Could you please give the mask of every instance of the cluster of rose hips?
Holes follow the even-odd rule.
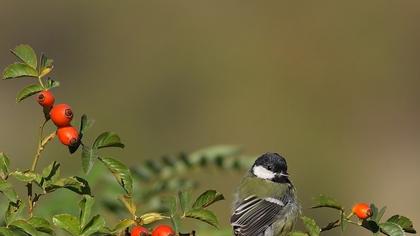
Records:
[[[372,214],[372,213],[371,209],[369,205],[365,203],[358,203],[354,205],[352,209],[352,213],[356,215],[358,218],[363,220],[369,218]]]
[[[48,112],[49,117],[52,121],[57,127],[56,133],[61,143],[69,147],[69,148],[73,148],[77,149],[80,144],[80,140],[79,133],[76,128],[71,125],[71,122],[73,118],[73,114],[72,110],[70,106],[66,104],[60,104],[54,105],[55,99],[54,95],[48,90],[44,90],[38,94],[37,99],[38,103]]]
[[[166,225],[159,225],[153,230],[151,236],[175,236],[176,234],[175,232],[170,226]],[[150,235],[148,229],[144,227],[140,226],[136,226],[134,227],[133,227],[131,232],[131,236],[148,236]]]

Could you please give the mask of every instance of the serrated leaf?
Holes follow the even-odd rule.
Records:
[[[36,77],[38,76],[38,72],[36,70],[29,66],[25,64],[21,63],[14,63],[5,68],[5,69],[3,72],[3,79],[9,79],[21,77]]]
[[[120,138],[116,133],[112,132],[105,132],[98,136],[94,142],[93,147],[95,149],[99,149],[107,147],[115,147],[124,148],[124,144],[121,142]]]
[[[14,177],[18,180],[24,182],[29,183],[40,177],[36,173],[29,171],[21,172],[23,171],[15,171],[9,174]]]
[[[204,209],[195,209],[188,211],[185,215],[186,217],[191,218],[197,219],[209,224],[217,228],[219,227],[218,221],[216,215],[212,212],[208,210]]]
[[[121,162],[112,158],[108,157],[99,157],[99,159],[109,170],[113,175],[117,181],[129,195],[130,194],[132,193],[132,189],[133,183],[131,174],[129,169]]]
[[[395,223],[391,222],[387,222],[379,224],[381,231],[387,235],[392,236],[405,236],[405,234],[402,227]]]
[[[6,212],[4,219],[7,226],[8,224],[16,219],[18,219],[24,208],[24,204],[22,201],[18,200],[17,201],[16,203],[10,201],[7,209]]]
[[[55,215],[53,218],[53,224],[58,227],[66,231],[72,235],[75,236],[79,236],[80,223],[78,219],[76,217],[69,214],[58,214],[60,215]]]
[[[61,188],[65,188],[70,190],[76,193],[83,195],[88,194],[86,195],[91,195],[90,187],[87,181],[80,177],[74,176],[72,177],[62,178],[58,180],[54,183],[49,186],[48,186],[44,189],[48,192],[51,192]]]
[[[82,232],[81,236],[89,236],[95,233],[100,231],[105,225],[106,224],[105,221],[102,216],[98,215],[96,215],[91,219],[85,227],[84,226]]]
[[[111,232],[115,234],[119,233],[123,231],[127,228],[137,223],[134,220],[130,219],[123,219],[125,220],[121,220],[114,228]]]
[[[168,209],[171,221],[172,224],[176,232],[178,232],[180,222],[180,218],[177,214],[177,201],[175,196],[168,196],[163,199],[163,205]]]
[[[194,209],[203,208],[205,208],[218,201],[223,200],[224,200],[224,196],[220,193],[214,190],[207,190],[198,197],[194,203],[193,206]]]
[[[79,204],[80,210],[80,216],[79,218],[82,229],[85,226],[89,220],[90,214],[91,216],[91,212],[94,202],[94,198],[88,195],[85,195]]]
[[[25,99],[29,97],[42,91],[45,90],[41,85],[37,84],[32,84],[34,85],[30,85],[22,89],[18,94],[15,101],[20,102]]]
[[[0,192],[4,194],[8,199],[11,203],[12,202],[16,203],[17,201],[17,196],[16,192],[11,184],[6,181],[2,179],[0,179]]]
[[[321,194],[317,197],[314,198],[315,205],[311,207],[314,208],[320,208],[324,207],[331,208],[339,210],[343,210],[343,208],[336,200],[332,198]]]
[[[14,232],[11,230],[5,227],[0,227],[0,236],[14,236]]]
[[[312,236],[319,236],[321,231],[320,227],[317,224],[314,219],[304,216],[301,217],[301,218],[304,224],[306,229],[307,229],[309,235]]]
[[[16,228],[32,236],[36,236],[39,235],[38,231],[30,224],[24,220],[15,220],[9,224],[9,227],[14,228]]]
[[[35,52],[31,46],[25,44],[21,44],[21,45],[16,46],[11,52],[23,62],[34,69],[38,68],[37,67],[37,57]]]
[[[82,149],[81,159],[82,163],[82,167],[85,174],[88,174],[92,168],[97,157],[95,150],[87,146],[83,146]]]
[[[414,228],[412,221],[408,218],[404,216],[399,215],[395,215],[391,217],[387,220],[387,222],[391,222],[397,224],[402,227],[403,230],[408,233],[416,233],[416,231]]]
[[[28,223],[34,227],[37,231],[43,232],[49,234],[53,234],[53,230],[51,225],[46,219],[39,217],[31,217],[28,221]]]
[[[184,214],[186,214],[184,213],[190,210],[191,195],[190,191],[179,191],[178,194],[178,196],[180,204],[181,209],[183,213]]]
[[[5,153],[1,152],[0,153],[0,176],[2,179],[6,179],[9,173],[9,169],[10,161],[8,157]]]

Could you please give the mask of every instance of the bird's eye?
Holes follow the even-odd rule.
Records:
[[[271,171],[273,170],[273,166],[272,165],[268,165],[267,168],[270,172]]]

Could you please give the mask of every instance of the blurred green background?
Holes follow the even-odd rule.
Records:
[[[356,201],[376,202],[379,206],[388,205],[388,214],[399,213],[411,217],[418,229],[420,222],[419,186],[420,146],[420,66],[420,2],[416,1],[239,1],[34,1],[1,0],[0,5],[0,64],[2,68],[15,60],[8,50],[20,43],[29,43],[38,53],[45,52],[56,61],[53,76],[62,83],[55,91],[57,101],[71,104],[77,116],[86,113],[97,121],[90,133],[92,137],[104,129],[118,132],[127,146],[124,151],[115,151],[115,155],[133,166],[148,158],[192,150],[215,144],[240,144],[248,155],[274,150],[285,155],[306,214],[317,217],[323,225],[332,212],[307,210],[314,195],[324,193],[339,199],[349,208]],[[1,82],[0,103],[2,112],[0,123],[0,150],[9,154],[15,167],[28,168],[36,147],[37,128],[43,116],[36,102],[29,100],[17,105],[14,99],[18,90],[28,83],[28,78]],[[226,194],[227,200],[218,206],[218,216],[227,227],[232,194],[242,174],[211,171],[196,175],[203,180],[202,189],[215,188]],[[62,163],[64,174],[80,173],[79,155],[71,157],[61,145],[51,145],[44,155],[41,166],[57,159]],[[346,235],[370,235],[363,230],[350,230]],[[339,235],[338,230],[325,235]]]

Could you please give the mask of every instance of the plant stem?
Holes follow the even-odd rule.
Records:
[[[48,120],[44,120],[42,124],[40,125],[39,138],[38,147],[36,153],[34,157],[30,171],[33,172],[35,171],[40,157],[42,152],[44,149],[47,143],[52,140],[55,136],[55,132],[51,133],[51,134],[44,138],[43,137],[43,133],[45,125],[46,124]],[[32,217],[33,213],[34,204],[39,200],[39,197],[35,198],[33,198],[33,194],[32,183],[28,183],[27,185],[28,199],[28,209],[30,217]]]
[[[45,88],[44,84],[43,84],[41,76],[38,76],[38,81],[43,88]]]

